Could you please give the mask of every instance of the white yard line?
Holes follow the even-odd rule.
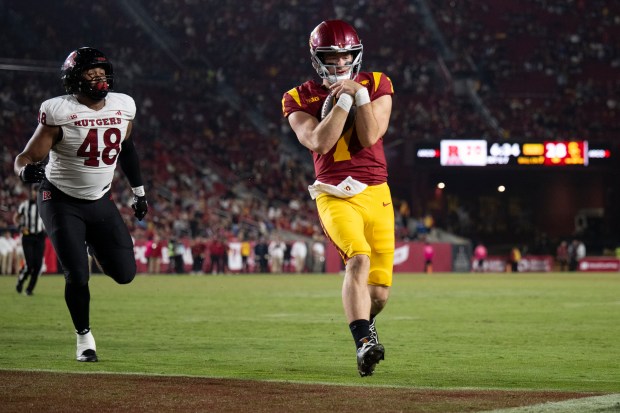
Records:
[[[558,402],[551,402],[527,406],[486,411],[483,413],[620,413],[620,394],[611,394],[609,395],[597,396],[567,400]]]

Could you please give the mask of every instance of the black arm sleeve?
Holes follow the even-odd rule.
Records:
[[[129,181],[132,188],[138,187],[143,185],[139,162],[139,158],[132,139],[127,139],[122,142],[122,149],[119,155],[119,161],[122,169]]]

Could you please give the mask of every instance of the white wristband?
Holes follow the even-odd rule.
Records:
[[[346,94],[342,94],[338,99],[336,106],[340,107],[347,112],[349,112],[351,108],[353,102],[353,98],[350,95]]]
[[[370,99],[368,91],[364,86],[355,93],[355,102],[357,107],[367,104],[371,102]]]
[[[141,197],[145,196],[145,193],[144,186],[141,186],[137,187],[133,187],[132,190],[135,196]]]

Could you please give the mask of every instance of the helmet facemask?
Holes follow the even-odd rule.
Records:
[[[85,79],[82,75],[80,78],[75,84],[77,88],[77,91],[72,93],[80,93],[94,100],[100,100],[105,98],[113,86],[113,75],[108,75],[106,69],[106,75],[98,77],[92,80]]]
[[[312,64],[319,76],[323,79],[327,79],[330,84],[333,84],[341,80],[354,79],[360,71],[361,68],[363,49],[362,45],[345,48],[317,48],[317,50],[311,50],[311,56]],[[353,59],[350,65],[350,69],[346,74],[340,75],[337,74],[337,69],[343,67],[335,64],[326,64],[324,60],[325,53],[335,53],[350,53],[353,55]],[[330,73],[331,68],[334,73]]]

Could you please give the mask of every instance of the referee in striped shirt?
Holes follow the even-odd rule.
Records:
[[[30,194],[29,199],[22,202],[19,206],[14,219],[22,234],[22,245],[25,261],[25,265],[19,274],[16,289],[18,293],[21,293],[25,282],[30,279],[25,291],[25,295],[32,295],[42,268],[45,245],[46,234],[43,222],[40,217],[37,202],[38,183],[30,186]]]

